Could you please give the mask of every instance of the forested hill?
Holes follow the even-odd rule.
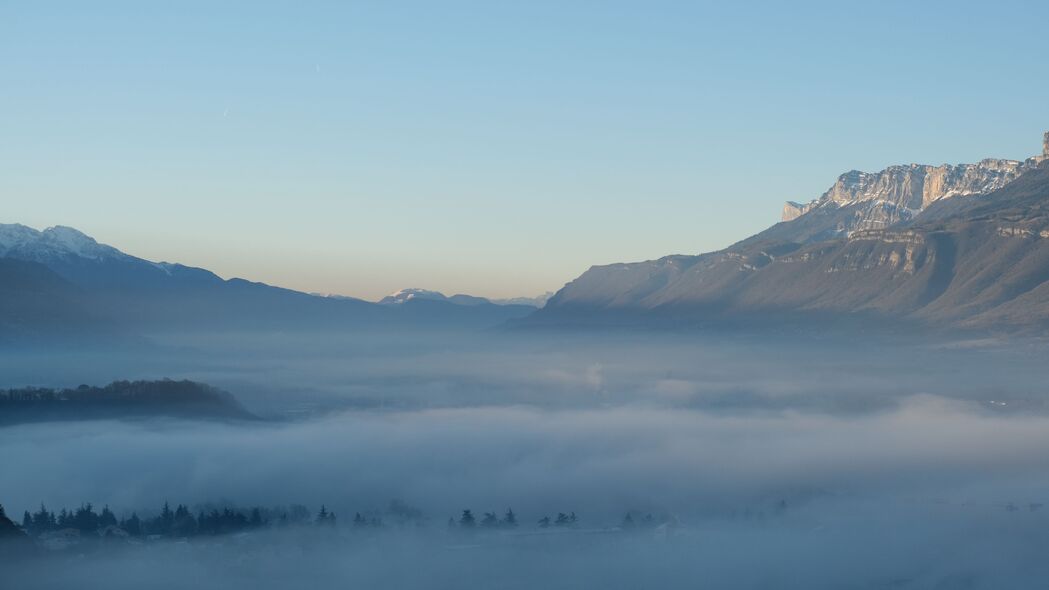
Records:
[[[72,389],[28,388],[0,390],[0,426],[30,422],[161,417],[169,417],[193,419],[252,420],[257,418],[242,407],[231,394],[208,385],[186,380],[177,381],[165,379],[156,381],[117,381],[103,387],[83,385]]]

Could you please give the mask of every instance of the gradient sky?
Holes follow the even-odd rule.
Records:
[[[592,265],[719,249],[777,221],[782,201],[814,199],[847,169],[877,169],[898,162],[954,163],[994,156],[1021,159],[1040,151],[1041,132],[1049,127],[1049,74],[1046,63],[1049,2],[1027,2],[451,2],[63,2],[0,0],[0,222],[73,226],[137,256],[207,267],[226,277],[238,276],[305,290],[374,298],[408,285],[498,297],[553,291]]]

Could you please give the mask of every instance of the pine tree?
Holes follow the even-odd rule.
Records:
[[[475,525],[475,518],[472,513],[472,511],[468,509],[464,509],[461,517],[459,521],[460,527],[465,528],[473,528]]]
[[[170,534],[174,523],[174,514],[170,508],[169,504],[166,500],[161,512],[159,526],[159,533],[165,535]]]
[[[502,522],[502,525],[508,528],[514,528],[518,526],[518,524],[515,513],[513,512],[511,508],[508,508]]]
[[[108,505],[105,505],[99,517],[98,523],[100,527],[104,527],[118,524],[117,523],[117,520],[113,512],[109,509]]]
[[[134,536],[138,536],[142,534],[141,522],[137,514],[133,512],[130,518],[127,519],[121,523],[121,527],[131,535]]]
[[[323,504],[316,518],[316,524],[321,525],[329,525],[333,526],[336,522],[336,515],[333,513],[327,511],[326,507]]]

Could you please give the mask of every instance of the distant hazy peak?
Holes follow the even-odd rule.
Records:
[[[419,288],[405,288],[397,291],[385,297],[378,302],[381,304],[402,304],[412,300],[427,300],[444,301],[448,299],[444,294],[437,291],[428,290]]]
[[[416,288],[405,288],[380,299],[379,303],[385,305],[399,305],[415,300],[441,301],[454,304],[467,306],[491,304],[500,305],[523,305],[541,308],[553,293],[548,292],[536,297],[525,297],[501,299],[492,299],[464,294],[458,294],[447,296],[438,291]]]

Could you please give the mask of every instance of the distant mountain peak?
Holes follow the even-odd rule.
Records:
[[[438,291],[416,288],[406,288],[395,292],[381,299],[379,303],[385,305],[400,305],[412,301],[438,301],[466,306],[487,305],[491,304],[498,305],[508,305],[540,307],[554,294],[549,292],[534,298],[524,297],[501,299],[492,299],[464,294],[458,294],[447,296]]]
[[[425,300],[444,301],[448,299],[443,293],[436,291],[418,288],[406,288],[397,291],[385,297],[378,302],[382,304],[392,305],[401,304],[414,300]]]
[[[58,257],[76,257],[96,260],[125,257],[127,255],[112,247],[98,242],[89,236],[71,227],[56,225],[40,231],[21,224],[0,224],[0,256],[11,257],[43,262]]]

